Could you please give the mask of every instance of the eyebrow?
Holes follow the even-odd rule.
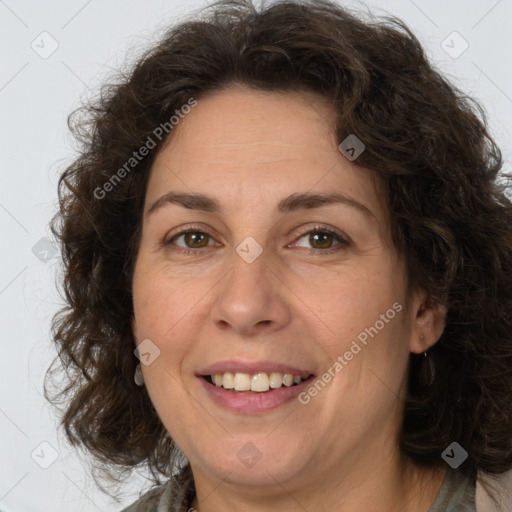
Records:
[[[282,213],[319,208],[323,206],[334,204],[343,204],[354,208],[358,210],[371,218],[376,219],[374,213],[361,203],[346,195],[338,192],[332,193],[295,193],[282,199],[277,206],[277,210]],[[199,193],[188,193],[168,192],[155,201],[148,210],[148,214],[153,213],[168,204],[178,204],[186,208],[203,211],[209,213],[221,213],[222,209],[221,205],[215,198]]]

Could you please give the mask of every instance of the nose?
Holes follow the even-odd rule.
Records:
[[[264,250],[251,264],[246,261],[235,252],[233,256],[231,269],[219,285],[216,298],[212,306],[211,316],[213,321],[218,328],[227,331],[231,330],[237,335],[251,336],[280,330],[290,322],[291,317],[290,308],[286,301],[286,288],[275,272],[270,266]]]

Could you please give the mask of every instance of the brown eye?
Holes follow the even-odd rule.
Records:
[[[351,245],[349,242],[337,233],[329,229],[317,227],[301,235],[294,244],[294,246],[304,247],[309,248],[300,241],[303,239],[307,240],[310,250],[314,252],[325,253],[323,254],[339,251]],[[192,254],[197,253],[209,246],[216,245],[211,235],[199,230],[189,229],[175,235],[163,242],[163,246],[176,246],[173,250],[187,254]]]
[[[318,248],[323,249],[330,248],[334,238],[333,234],[322,232],[313,233],[309,235],[309,242],[312,244],[313,248]],[[316,247],[315,244],[319,244]]]
[[[328,229],[323,229],[315,228],[302,235],[295,244],[296,246],[307,247],[299,240],[307,238],[307,242],[313,250],[318,250],[324,252],[330,252],[339,250],[350,245],[350,243],[334,232]]]
[[[165,243],[169,244],[173,243],[179,247],[186,249],[200,249],[208,246],[208,242],[211,237],[206,233],[200,231],[194,230],[184,232],[180,233],[174,236]],[[180,239],[181,239],[182,237],[184,245],[175,242]]]
[[[184,234],[184,240],[188,247],[203,247],[207,245],[207,241],[208,235],[204,233],[200,232],[188,232]],[[206,240],[206,245],[205,243]]]

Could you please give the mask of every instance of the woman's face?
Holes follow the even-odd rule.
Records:
[[[334,112],[330,105],[314,94],[261,92],[232,87],[199,100],[197,106],[174,128],[172,141],[157,156],[148,184],[141,241],[133,279],[134,329],[137,345],[145,340],[142,370],[148,393],[166,429],[191,462],[196,478],[201,475],[249,485],[310,481],[312,472],[326,476],[366,464],[369,469],[396,450],[409,351],[420,352],[436,341],[443,327],[434,321],[419,292],[407,298],[404,267],[390,241],[389,224],[383,195],[369,170],[359,167],[340,152],[333,130]],[[232,391],[208,382],[207,375],[229,387],[234,383],[241,389],[248,385],[261,391]],[[284,373],[307,379],[292,387]]]

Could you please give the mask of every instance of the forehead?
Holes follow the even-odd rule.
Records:
[[[176,126],[169,141],[160,152],[154,162],[147,191],[147,205],[169,190],[198,191],[217,196],[221,202],[243,203],[267,201],[271,198],[279,199],[293,192],[330,192],[337,191],[350,195],[375,210],[383,207],[374,173],[347,160],[339,150],[335,130],[336,111],[328,100],[314,93],[304,92],[278,92],[258,91],[240,86],[231,86],[224,90],[199,98],[196,106]]]
[[[273,92],[259,91],[239,86],[232,86],[226,89],[200,98],[196,107],[180,121],[171,134],[170,142],[161,152],[162,156],[170,151],[177,158],[189,157],[198,163],[206,161],[210,164],[217,163],[230,167],[240,166],[245,167],[255,160],[260,163],[272,163],[278,160],[304,158],[315,160],[321,155],[323,161],[328,158],[327,152],[333,153],[334,133],[334,111],[332,106],[324,99],[312,93],[298,92]],[[318,149],[312,152],[314,146]]]

